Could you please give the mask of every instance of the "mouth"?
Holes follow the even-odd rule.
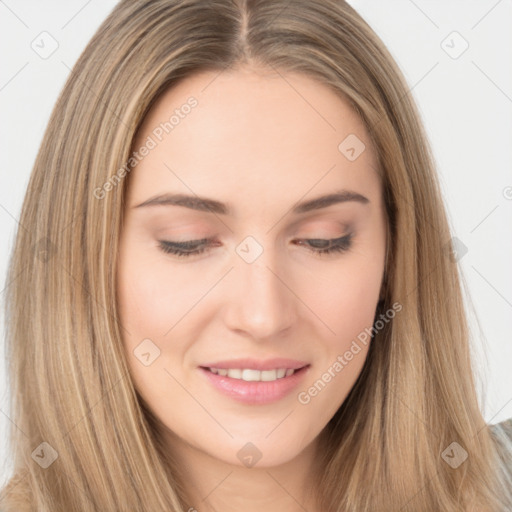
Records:
[[[270,382],[290,376],[301,369],[287,368],[283,368],[267,370],[258,370],[246,368],[229,369],[221,368],[203,368],[214,374],[234,379],[243,380],[247,382],[255,381],[266,382]]]
[[[215,390],[228,397],[244,404],[261,405],[276,402],[288,396],[298,385],[303,379],[311,365],[307,363],[292,362],[287,365],[281,363],[276,367],[270,369],[269,364],[254,363],[254,361],[249,365],[253,368],[248,368],[248,364],[219,363],[209,366],[202,366],[198,368]],[[254,366],[267,366],[263,369],[254,368]],[[232,366],[228,368],[219,366]]]

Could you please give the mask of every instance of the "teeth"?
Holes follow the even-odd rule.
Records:
[[[225,369],[209,368],[210,371],[221,376],[226,376],[230,378],[238,379],[246,381],[272,381],[292,375],[295,371],[294,369],[283,369],[285,368],[270,370],[264,370],[262,371],[250,369]]]
[[[242,377],[243,371],[240,369],[229,369],[227,375],[229,377],[238,379],[242,379]]]
[[[283,376],[279,375],[280,370],[264,370],[266,371],[261,371],[261,380],[264,381],[272,381],[282,377]]]
[[[244,369],[242,372],[242,377],[241,375],[242,380],[249,381],[260,381],[262,376],[262,372],[257,370],[248,369]],[[230,371],[229,370],[228,373],[228,377],[230,373]]]

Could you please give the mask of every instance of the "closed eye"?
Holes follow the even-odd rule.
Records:
[[[297,245],[305,246],[310,251],[318,255],[326,255],[345,252],[349,250],[352,244],[353,233],[334,239],[299,239],[295,241]],[[180,258],[189,257],[204,253],[208,248],[219,244],[215,244],[213,239],[201,239],[197,240],[192,240],[181,242],[175,242],[163,240],[159,240],[159,247],[164,253],[171,254]]]

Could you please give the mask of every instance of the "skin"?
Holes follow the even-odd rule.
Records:
[[[147,115],[133,146],[140,149],[154,129],[193,95],[199,104],[130,171],[118,265],[118,292],[120,320],[126,330],[123,340],[135,387],[162,424],[164,437],[181,468],[189,507],[199,510],[246,511],[318,511],[313,497],[307,493],[317,457],[321,433],[352,388],[364,364],[369,345],[360,344],[361,350],[308,404],[299,403],[297,394],[315,384],[364,329],[372,327],[382,283],[386,244],[386,218],[375,153],[362,122],[346,102],[320,82],[301,74],[278,74],[251,67],[223,73],[203,72],[187,78],[161,96]],[[309,362],[310,367],[299,387],[277,402],[264,405],[241,404],[215,390],[197,367],[203,363],[239,357],[267,358],[288,357]],[[180,206],[163,205],[134,208],[151,197],[167,192],[204,196],[229,204],[234,211],[231,216],[196,211]],[[342,189],[360,193],[370,201],[366,204],[350,201],[300,215],[289,213],[294,204]],[[185,241],[212,237],[218,243],[197,256],[182,258],[162,252],[157,240]],[[294,240],[337,238],[352,232],[352,244],[346,252],[319,255]],[[367,148],[352,162],[337,147],[349,134],[356,134]],[[241,258],[235,248],[249,235],[264,249],[252,264]],[[143,339],[150,339],[160,350],[159,356],[147,367],[133,354]],[[249,441],[263,454],[254,467],[246,467],[236,454]]]

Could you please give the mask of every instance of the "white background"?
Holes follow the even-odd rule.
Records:
[[[493,424],[512,416],[512,130],[512,0],[388,0],[351,0],[350,2],[382,38],[403,71],[419,106],[434,151],[453,234],[469,249],[460,262],[484,337],[474,351],[481,368],[478,376],[487,390],[484,402],[484,418]],[[18,224],[20,208],[35,157],[54,103],[74,63],[97,28],[117,2],[113,0],[24,1],[0,0],[0,28],[2,64],[0,68],[0,136],[3,159],[0,168],[0,299],[3,304],[7,263]],[[9,423],[8,390],[5,374],[3,319],[2,315],[2,341],[0,345],[0,440],[0,461],[6,460],[6,434]],[[58,42],[58,49],[45,60],[30,47],[44,30]],[[453,53],[462,49],[463,39],[470,45],[456,60],[446,53],[445,48]],[[7,477],[10,462],[6,461],[0,469],[0,486]],[[473,320],[472,328],[478,337],[478,327]]]

